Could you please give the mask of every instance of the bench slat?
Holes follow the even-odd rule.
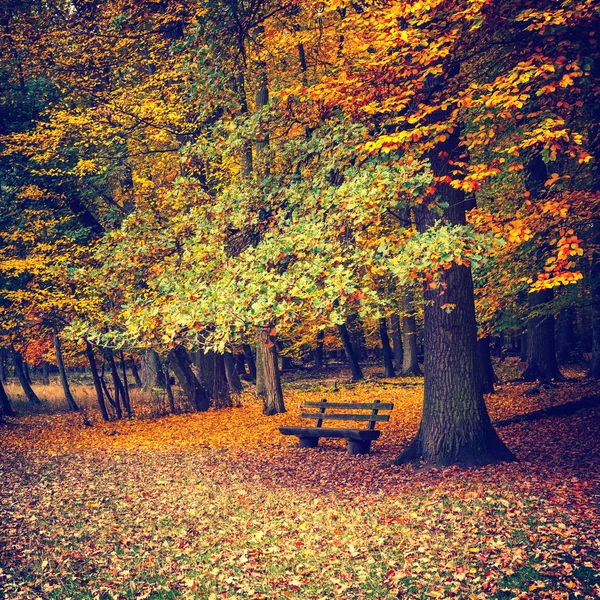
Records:
[[[365,422],[370,421],[386,422],[390,420],[390,415],[350,414],[326,413],[302,413],[301,418],[309,419],[328,420],[336,420],[359,421]]]
[[[304,427],[282,427],[278,430],[284,435],[291,435],[299,437],[321,438],[342,439],[342,438],[363,441],[379,439],[381,432],[377,430],[359,429],[318,428],[312,427],[302,428]]]
[[[344,409],[367,410],[371,410],[375,409],[382,410],[393,410],[395,404],[391,403],[353,403],[331,402],[306,402],[303,408],[325,408]]]

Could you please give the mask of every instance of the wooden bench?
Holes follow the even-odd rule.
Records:
[[[381,431],[375,430],[376,422],[388,422],[391,416],[379,414],[379,410],[390,411],[395,407],[392,403],[382,403],[376,400],[372,403],[352,403],[329,402],[325,399],[319,402],[307,402],[301,409],[319,409],[319,412],[302,412],[301,418],[308,419],[316,419],[315,427],[280,427],[280,432],[284,435],[298,436],[300,447],[317,447],[319,438],[348,439],[348,451],[349,455],[367,454],[370,450],[371,442],[379,438]],[[323,420],[356,421],[368,422],[367,429],[336,428],[322,427]],[[371,412],[370,414],[350,413],[326,413],[326,409],[358,410]]]

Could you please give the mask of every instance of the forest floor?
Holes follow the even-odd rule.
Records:
[[[600,408],[503,427],[498,431],[520,462],[467,470],[455,468],[424,470],[389,465],[415,432],[419,422],[423,391],[422,380],[378,380],[346,386],[337,379],[298,379],[285,385],[288,414],[265,418],[250,393],[242,395],[239,408],[102,424],[90,407],[85,410],[91,426],[80,415],[57,412],[19,416],[0,429],[0,598],[64,600],[126,598],[264,599],[505,598],[600,598]],[[301,402],[325,398],[348,401],[393,401],[396,408],[369,456],[349,457],[342,442],[323,441],[318,449],[297,449],[295,439],[279,435],[278,426],[297,423]],[[600,393],[600,385],[579,378],[529,393],[534,384],[505,384],[486,399],[493,421]],[[78,399],[83,405],[92,393],[80,388]]]

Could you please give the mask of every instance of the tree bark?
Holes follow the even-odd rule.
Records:
[[[418,434],[407,448],[396,460],[397,464],[421,459],[430,464],[443,465],[457,464],[466,466],[481,465],[515,458],[500,439],[492,426],[481,391],[472,274],[469,266],[454,264],[440,274],[441,287],[425,288],[424,328],[424,354],[425,382],[423,414]],[[454,168],[450,163],[461,155],[459,129],[457,125],[452,133],[427,154],[434,174],[441,182]],[[465,224],[465,194],[446,183],[439,182],[436,191],[447,206],[443,216],[445,221],[454,224]],[[435,225],[440,215],[432,211],[424,203],[414,208],[417,230],[424,232]],[[453,305],[450,313],[443,309],[442,305]]]
[[[323,367],[324,351],[324,330],[319,330],[317,334],[317,344],[314,353],[314,357],[315,367],[319,369]]]
[[[10,400],[5,390],[3,382],[0,379],[0,415],[7,416],[14,416],[15,414],[10,402]]]
[[[263,400],[263,413],[268,416],[280,413],[287,412],[284,403],[275,342],[271,333],[273,327],[269,326],[263,326],[257,328],[257,354],[260,353],[259,369],[264,391],[262,396]]]
[[[143,386],[143,390],[146,392],[150,391],[155,387],[164,387],[164,378],[160,361],[158,354],[155,350],[150,349],[142,354],[141,373],[141,378]]]
[[[27,381],[30,385],[32,384],[32,380],[28,363],[25,361],[23,361],[23,370],[25,377]]]
[[[353,347],[348,330],[345,324],[339,324],[338,329],[347,361],[350,367],[352,374],[352,379],[354,382],[362,380],[364,377]]]
[[[244,354],[248,368],[248,373],[251,381],[256,383],[257,376],[257,372],[256,365],[251,347],[248,343],[243,345]]]
[[[6,366],[7,354],[6,350],[4,348],[0,348],[0,383],[7,383],[7,370]]]
[[[238,353],[234,355],[237,373],[240,378],[246,378],[248,375],[245,368],[246,362],[244,353]]]
[[[212,401],[214,408],[220,408],[231,407],[232,403],[229,392],[224,361],[224,355],[211,351],[203,353],[202,362],[202,383]]]
[[[263,360],[264,360],[263,353],[263,348],[257,334],[256,347],[256,383],[255,392],[256,396],[260,398],[264,398],[266,394],[266,388],[264,375]]]
[[[124,402],[128,413],[128,417],[131,418],[132,413],[128,379],[127,378],[127,368],[125,358],[123,351],[120,351],[120,359],[122,374],[122,382]]]
[[[42,385],[49,385],[49,365],[48,361],[43,361],[42,364]]]
[[[102,417],[104,421],[109,421],[109,418],[104,399],[101,382],[99,377],[96,363],[93,349],[90,343],[86,339],[86,353],[92,374],[98,404]]]
[[[207,411],[210,405],[210,398],[206,391],[196,377],[193,372],[190,365],[188,354],[183,346],[175,346],[169,353],[167,358],[169,365],[177,378],[183,390],[187,397],[194,405],[198,411]]]
[[[176,413],[174,396],[170,380],[170,374],[166,363],[163,367],[164,378],[165,384],[165,388],[169,404],[169,409],[171,415]]]
[[[40,399],[36,395],[26,377],[23,365],[23,361],[21,353],[16,350],[13,345],[11,348],[16,377],[19,379],[20,384],[27,399],[32,405],[40,405],[41,403]]]
[[[481,390],[483,394],[490,394],[495,393],[494,384],[497,380],[493,368],[491,357],[490,345],[488,336],[478,339],[478,341],[480,372]]]
[[[572,307],[562,309],[559,313],[557,320],[556,327],[557,359],[560,364],[568,364],[573,361],[576,344],[575,342],[574,323],[574,312]]]
[[[122,401],[128,418],[131,418],[132,414],[130,405],[126,396],[123,384],[119,376],[114,356],[111,350],[107,351],[115,393],[115,402],[120,408],[120,398]]]
[[[417,328],[413,305],[412,293],[409,293],[403,297],[403,312],[402,337],[403,355],[402,376],[421,376],[422,374],[419,364],[418,358],[417,335]]]
[[[403,364],[403,352],[402,337],[399,314],[393,313],[390,318],[391,326],[391,337],[392,341],[395,370],[401,373]]]
[[[520,358],[523,362],[527,360],[527,332],[525,331],[521,333],[520,338]]]
[[[385,317],[379,319],[379,329],[382,346],[384,363],[384,371],[385,377],[390,378],[394,377],[395,375],[393,364],[393,355],[389,339],[387,328],[387,321]]]
[[[284,343],[280,341],[277,341],[277,347],[279,351],[279,354],[281,358],[281,371],[288,371],[293,369],[293,363],[289,357],[283,355],[283,351],[285,347]]]
[[[225,374],[230,393],[235,394],[242,393],[243,389],[240,377],[233,354],[229,352],[225,352],[224,357]]]
[[[142,387],[142,382],[140,378],[139,371],[136,364],[134,356],[130,357],[131,362],[130,369],[136,386],[140,388]]]
[[[556,358],[554,331],[554,316],[549,311],[549,304],[553,298],[553,289],[529,293],[529,310],[544,312],[544,306],[547,313],[530,317],[528,321],[527,338],[527,367],[523,375],[524,381],[534,381],[538,380],[545,381],[556,380],[560,381],[565,380],[560,372]]]
[[[79,409],[72,395],[69,385],[67,375],[64,364],[60,342],[58,335],[54,333],[54,344],[59,374],[65,397],[68,407],[70,411],[77,412]]]

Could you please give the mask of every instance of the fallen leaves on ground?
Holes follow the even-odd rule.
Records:
[[[139,598],[258,599],[467,598],[594,598],[600,594],[598,516],[600,437],[600,409],[505,427],[499,431],[521,462],[465,471],[456,468],[415,471],[413,467],[390,467],[389,463],[418,427],[423,388],[419,381],[382,381],[351,386],[296,382],[287,392],[288,414],[267,418],[261,414],[259,405],[246,396],[241,408],[158,419],[82,426],[80,416],[63,414],[19,417],[0,431],[3,454],[0,496],[0,595],[9,598],[80,599]],[[299,403],[334,396],[349,402],[376,398],[396,403],[390,420],[370,456],[349,457],[342,442],[324,442],[318,449],[300,449],[276,431],[280,425],[298,423]],[[487,400],[494,420],[599,392],[597,384],[577,380],[524,395],[533,384],[507,384]]]

